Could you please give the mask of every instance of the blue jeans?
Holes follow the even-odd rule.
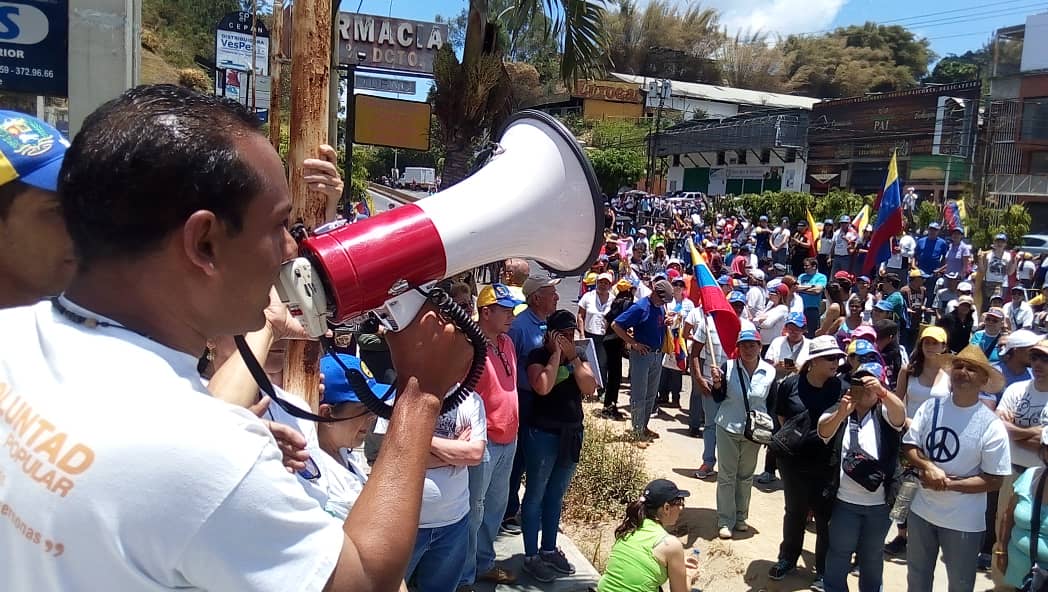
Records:
[[[523,447],[518,445],[516,450],[508,488],[507,503],[505,507],[504,520],[516,517],[521,505],[519,493],[521,483],[525,470],[525,463],[523,455]],[[532,403],[535,395],[529,391],[518,390],[518,398],[520,413],[518,439],[518,444],[520,436],[529,424]]]
[[[415,545],[408,567],[406,580],[415,579],[415,591],[420,592],[454,592],[458,585],[466,559],[469,519],[468,514],[460,520],[450,525],[433,528],[418,528]]]
[[[891,522],[889,517],[890,507],[885,504],[870,506],[855,505],[836,499],[829,525],[829,548],[826,561],[825,588],[827,592],[848,592],[847,578],[850,571],[852,553],[856,554],[859,567],[859,592],[881,592],[883,577],[883,544]]]
[[[815,337],[815,332],[820,328],[820,311],[818,307],[804,307],[805,324],[806,322],[805,333],[807,338],[811,339]]]
[[[659,351],[643,354],[631,350],[629,355],[630,367],[630,408],[633,431],[638,435],[643,433],[647,428],[650,417],[655,405],[662,369],[661,361],[663,354]]]
[[[852,264],[852,255],[838,255],[834,254],[832,258],[831,272],[831,276],[839,271],[846,271],[850,272]]]
[[[508,498],[508,491],[517,442],[515,441],[505,444],[487,443],[486,455],[488,459],[477,465],[469,467],[470,512],[469,517],[469,537],[465,563],[460,584],[474,584],[477,573],[485,573],[494,566],[495,554],[493,546],[505,511]]]
[[[936,560],[941,549],[948,579],[947,592],[970,592],[974,589],[977,567],[976,558],[980,550],[984,532],[966,532],[935,526],[912,512],[908,516],[907,569],[908,590],[917,591],[932,590]],[[944,590],[940,585],[936,590]]]
[[[557,548],[556,544],[563,499],[578,464],[560,455],[560,436],[532,427],[521,433],[521,442],[523,446],[527,477],[521,511],[521,518],[525,555],[529,557],[537,554],[539,550],[538,535],[542,531],[542,551],[553,551]]]

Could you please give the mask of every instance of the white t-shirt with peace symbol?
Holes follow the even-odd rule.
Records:
[[[1012,415],[1014,425],[1021,428],[1026,428],[1043,425],[1045,418],[1041,415],[1048,401],[1048,392],[1040,391],[1035,388],[1032,379],[1012,384],[1005,389],[1000,402],[997,408],[1002,411],[1006,411]],[[1012,463],[1026,468],[1039,466],[1043,464],[1036,451],[1025,448],[1013,443],[1011,447]]]
[[[910,427],[903,439],[904,444],[914,445],[950,477],[961,478],[973,476],[983,472],[993,475],[1008,475],[1012,472],[1008,437],[1004,424],[990,409],[979,401],[968,407],[957,407],[950,396],[943,399],[931,399],[922,404],[914,416]],[[912,502],[911,511],[933,525],[965,532],[978,532],[985,530],[986,493],[970,494],[948,491],[937,491],[921,488]],[[939,402],[938,417],[934,418],[937,400]]]

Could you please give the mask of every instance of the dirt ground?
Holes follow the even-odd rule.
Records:
[[[781,520],[785,509],[781,481],[765,486],[755,484],[749,516],[751,531],[726,542],[717,538],[715,503],[716,479],[698,480],[692,476],[701,463],[702,439],[688,436],[687,413],[690,388],[686,379],[681,409],[667,409],[651,420],[650,427],[662,436],[644,451],[648,474],[653,478],[666,477],[691,493],[676,530],[686,549],[699,548],[703,569],[695,587],[708,592],[741,592],[746,591],[789,592],[809,589],[813,574],[815,534],[811,531],[806,535],[803,553],[796,571],[781,581],[769,581],[767,570],[775,563],[781,538]],[[562,528],[598,569],[602,570],[613,541],[613,532],[617,521],[597,524],[563,524]],[[884,588],[886,592],[906,590],[905,560],[885,558]],[[937,565],[934,590],[946,590],[946,567],[940,561]],[[993,583],[987,574],[979,573],[975,590],[992,590]],[[628,391],[625,386],[619,400],[620,408],[628,414]],[[586,411],[595,417],[600,405],[591,403]],[[854,590],[858,585],[856,576],[850,576],[848,585]],[[759,473],[763,466],[763,451],[757,465]],[[614,422],[625,431],[628,422]],[[894,525],[887,536],[889,540],[895,536]]]

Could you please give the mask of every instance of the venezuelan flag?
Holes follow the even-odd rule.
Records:
[[[901,185],[898,175],[896,156],[893,152],[890,162],[871,240],[870,245],[863,268],[864,272],[868,275],[882,262],[887,260],[891,253],[891,241],[903,228],[903,214],[901,202]]]
[[[806,209],[806,217],[808,225],[807,236],[810,246],[810,257],[817,257],[817,245],[815,240],[817,229],[815,218],[814,218],[809,209]]]
[[[866,226],[870,224],[870,210],[869,206],[863,206],[859,213],[854,216],[851,223],[856,232],[860,236]]]
[[[963,217],[966,216],[963,200],[949,200],[944,207],[943,217],[944,219],[944,226],[946,231],[951,231],[956,228],[964,230],[963,223]]]
[[[689,297],[695,305],[701,307],[705,313],[712,317],[724,350],[730,357],[735,357],[736,341],[741,328],[741,322],[717,282],[706,260],[695,246],[693,240],[689,237],[688,246],[692,260],[693,270],[688,291]]]

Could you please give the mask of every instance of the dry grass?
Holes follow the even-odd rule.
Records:
[[[602,421],[587,418],[580,461],[565,498],[564,517],[575,522],[587,523],[621,519],[626,505],[637,497],[648,481],[645,469],[644,457],[640,451],[623,440],[622,430]]]

